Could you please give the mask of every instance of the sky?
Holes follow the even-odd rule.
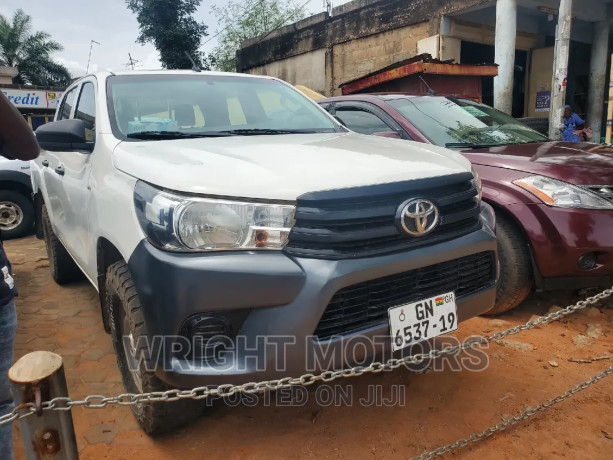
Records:
[[[100,70],[126,70],[130,52],[133,59],[138,60],[137,68],[150,69],[160,68],[157,50],[150,44],[143,46],[137,44],[138,26],[135,15],[126,8],[125,0],[61,0],[54,2],[47,0],[0,0],[0,13],[9,19],[19,7],[32,17],[34,30],[47,32],[64,47],[64,51],[54,54],[55,59],[66,66],[74,78],[86,74],[89,53],[91,48],[90,72]],[[195,18],[207,24],[209,35],[203,41],[210,40],[219,28],[215,18],[210,11],[212,5],[223,6],[230,0],[203,0]],[[315,14],[325,11],[324,0],[311,0],[307,7],[309,14]],[[207,53],[215,47],[217,40],[213,39],[201,47]],[[340,5],[350,0],[333,0],[334,7]],[[92,39],[101,44],[91,44]]]

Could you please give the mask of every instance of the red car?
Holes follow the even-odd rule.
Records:
[[[483,198],[496,209],[501,271],[496,305],[488,314],[496,314],[509,310],[522,302],[534,286],[540,290],[567,289],[596,286],[611,286],[613,279],[613,148],[598,144],[552,142],[544,136],[507,115],[488,106],[470,100],[438,96],[356,95],[325,99],[316,101],[353,131],[432,144],[459,150],[473,163],[483,182]]]

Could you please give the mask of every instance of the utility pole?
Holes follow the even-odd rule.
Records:
[[[552,93],[549,126],[549,137],[553,140],[561,140],[564,124],[563,117],[566,98],[567,81],[571,31],[572,23],[572,8],[573,0],[561,0],[560,5],[557,29],[554,56],[554,64],[552,86]]]
[[[90,40],[90,47],[87,66],[86,72],[86,76],[89,72],[89,69],[91,57],[93,44],[95,43],[99,45],[100,45],[100,43],[94,40]]]

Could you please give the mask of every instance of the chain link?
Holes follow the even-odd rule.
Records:
[[[497,424],[478,433],[475,433],[466,438],[460,439],[455,442],[424,453],[417,457],[412,458],[411,460],[429,460],[437,456],[441,456],[451,452],[457,449],[465,447],[472,443],[475,443],[498,432],[500,432],[520,422],[528,419],[536,414],[545,410],[571,397],[613,373],[613,366],[594,376],[588,380],[568,390],[562,395],[558,396],[540,404],[533,408],[530,407],[518,415],[507,419],[503,422]]]
[[[392,358],[384,363],[374,362],[367,366],[359,366],[336,371],[327,370],[319,374],[306,374],[298,378],[287,377],[261,382],[251,382],[240,385],[223,384],[212,388],[204,386],[186,390],[173,389],[168,391],[137,394],[133,393],[126,393],[113,397],[107,397],[103,395],[90,395],[82,400],[73,400],[68,397],[57,397],[42,403],[43,411],[52,410],[70,410],[74,406],[82,406],[88,408],[104,408],[110,405],[130,406],[145,402],[169,402],[185,399],[201,400],[210,397],[228,397],[238,393],[255,394],[287,388],[298,385],[308,386],[318,382],[331,382],[340,378],[346,378],[396,369],[402,366],[419,364],[430,359],[437,359],[446,355],[455,355],[463,350],[473,348],[491,341],[498,341],[508,336],[513,335],[548,324],[576,311],[597,303],[613,295],[613,287],[566,308],[499,332],[458,345],[451,346],[401,358]],[[462,447],[506,428],[573,395],[613,372],[613,368],[570,390],[566,394],[553,399],[485,431],[423,455],[418,459],[426,459],[446,453],[458,447]],[[26,403],[17,407],[10,413],[0,417],[0,426],[34,414],[36,410],[33,403]]]

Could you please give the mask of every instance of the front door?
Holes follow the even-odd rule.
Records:
[[[94,147],[94,152],[82,151],[47,152],[46,156],[49,163],[45,169],[49,206],[57,235],[79,265],[88,272],[87,261],[92,242],[89,232],[90,214],[90,182],[91,160],[96,151]],[[95,120],[96,116],[95,79],[86,79],[79,87],[74,90],[74,96],[69,94],[71,99],[67,99],[64,104],[76,100],[76,107],[71,111],[70,118],[82,119],[85,125],[86,141],[95,143]]]

